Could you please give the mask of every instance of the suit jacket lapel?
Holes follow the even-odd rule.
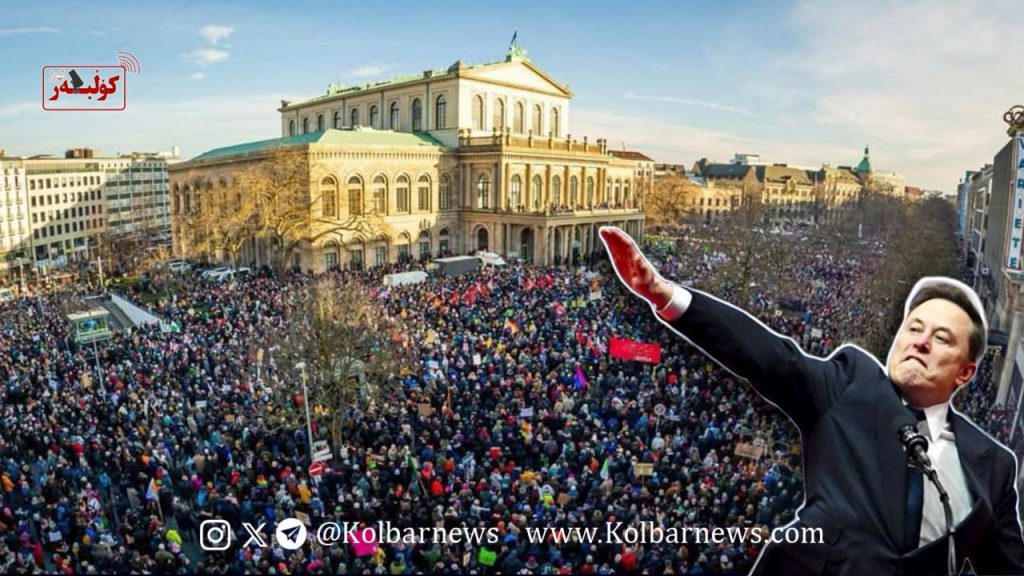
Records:
[[[883,512],[888,530],[887,538],[895,549],[904,550],[908,548],[903,542],[906,507],[906,455],[897,438],[897,430],[894,426],[894,420],[899,416],[907,413],[894,387],[881,392],[883,397],[878,404],[875,426],[876,430],[876,447],[878,454],[881,477],[879,481],[884,508]]]
[[[972,508],[976,506],[979,498],[989,498],[987,486],[983,483],[983,479],[990,477],[992,460],[989,453],[995,448],[990,442],[979,442],[976,436],[982,434],[962,417],[950,409],[949,416],[959,459],[972,497]]]

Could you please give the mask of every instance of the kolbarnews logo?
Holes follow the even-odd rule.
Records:
[[[127,52],[118,52],[119,63],[115,65],[51,65],[42,67],[42,108],[48,111],[121,111],[126,109],[127,79],[128,72],[141,73],[141,67],[137,59]]]

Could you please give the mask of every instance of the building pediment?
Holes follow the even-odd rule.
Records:
[[[511,61],[467,69],[460,73],[460,77],[507,86],[520,87],[524,89],[546,93],[564,97],[571,98],[572,94],[568,87],[556,81],[539,68],[527,61],[518,59],[514,59]]]

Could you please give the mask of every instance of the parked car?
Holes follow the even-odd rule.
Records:
[[[201,278],[208,279],[213,279],[226,273],[232,271],[231,267],[226,265],[222,265],[206,269],[200,274]]]
[[[170,260],[164,263],[164,267],[174,273],[184,273],[188,272],[192,270],[192,266],[187,262],[183,260]]]

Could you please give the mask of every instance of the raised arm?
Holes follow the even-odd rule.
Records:
[[[758,392],[785,411],[800,426],[810,425],[829,408],[848,383],[852,357],[842,354],[833,355],[828,360],[806,355],[792,339],[774,332],[743,310],[698,291],[679,287],[661,277],[627,234],[616,227],[602,227],[600,232],[617,274],[625,286],[648,302],[664,323],[734,374],[749,381]]]

